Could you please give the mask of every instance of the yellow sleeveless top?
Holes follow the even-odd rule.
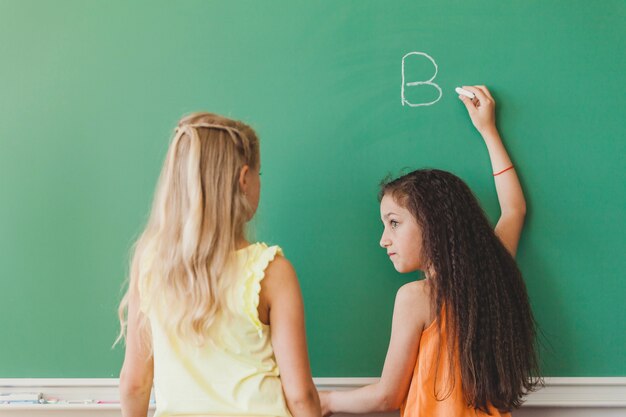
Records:
[[[401,417],[488,417],[489,415],[467,405],[462,391],[460,370],[457,365],[453,371],[453,379],[448,377],[450,373],[447,346],[447,341],[445,323],[445,309],[442,315],[441,346],[439,361],[437,359],[439,348],[439,335],[437,329],[437,320],[433,321],[422,333],[419,345],[418,355],[407,397],[401,407]],[[501,413],[490,405],[491,417],[510,417],[510,413]]]
[[[234,280],[227,298],[233,312],[218,315],[210,331],[208,342],[200,347],[182,341],[165,331],[159,319],[160,314],[167,314],[166,308],[147,310],[152,333],[154,360],[154,389],[156,401],[155,417],[180,416],[262,416],[291,417],[283,393],[278,369],[270,339],[270,328],[259,320],[257,311],[261,281],[264,277],[265,269],[276,255],[282,255],[282,250],[277,246],[268,247],[265,243],[256,243],[233,253],[234,267],[227,270],[236,272],[236,276],[221,278]],[[142,297],[141,304],[144,311],[147,305]]]

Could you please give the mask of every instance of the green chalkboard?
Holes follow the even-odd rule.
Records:
[[[298,271],[306,304],[307,330],[314,376],[379,376],[387,346],[395,290],[416,276],[398,275],[378,245],[381,229],[376,195],[378,182],[387,174],[418,167],[435,167],[455,172],[470,184],[494,222],[499,211],[486,150],[453,90],[460,84],[487,84],[498,101],[499,126],[524,184],[530,212],[518,255],[541,332],[543,373],[548,376],[626,376],[625,242],[626,64],[626,1],[553,1],[367,1],[154,1],[150,3],[82,0],[46,2],[2,0],[0,6],[0,315],[2,323],[0,377],[116,377],[122,364],[123,348],[110,349],[117,331],[116,309],[127,270],[129,249],[146,221],[154,187],[173,127],[181,115],[201,108],[244,120],[256,128],[262,140],[262,200],[253,228],[258,239],[281,246]],[[433,83],[407,86],[402,104],[402,57],[413,51],[428,54],[407,56],[404,83],[429,81],[438,67]],[[437,100],[432,106],[409,106]]]

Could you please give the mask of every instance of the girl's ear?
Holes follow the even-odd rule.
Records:
[[[249,171],[249,167],[248,165],[244,165],[241,169],[239,177],[239,184],[242,191],[244,195],[246,194],[248,183],[247,178],[247,174]]]

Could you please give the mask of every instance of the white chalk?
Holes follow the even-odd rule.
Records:
[[[465,96],[473,100],[475,98],[475,94],[471,92],[460,87],[458,87],[454,90],[459,94]]]

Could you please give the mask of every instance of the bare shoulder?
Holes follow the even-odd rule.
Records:
[[[260,320],[265,324],[270,324],[270,311],[272,307],[280,303],[286,303],[301,300],[300,288],[294,267],[288,259],[281,255],[276,255],[273,260],[269,263],[265,270],[264,278],[261,283],[259,302],[257,309]]]
[[[281,285],[279,284],[297,280],[296,272],[290,261],[282,255],[277,254],[274,258],[268,265],[265,271],[265,277],[261,284],[265,286],[272,285]]]
[[[424,328],[432,321],[431,314],[431,302],[428,285],[425,280],[421,280],[408,283],[400,287],[396,295],[395,310],[401,311],[404,316],[419,327]]]
[[[397,299],[400,299],[402,301],[414,303],[419,303],[430,300],[428,293],[428,289],[425,280],[416,281],[410,282],[400,287],[397,293]]]

